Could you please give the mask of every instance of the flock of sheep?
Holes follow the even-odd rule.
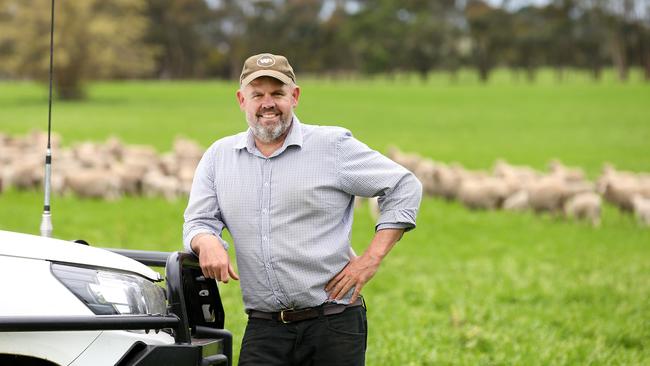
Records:
[[[595,226],[600,225],[603,198],[625,212],[633,212],[642,224],[650,226],[650,174],[619,171],[606,164],[596,182],[589,181],[582,169],[564,166],[560,161],[551,161],[548,172],[540,172],[529,167],[512,165],[502,160],[496,162],[491,172],[467,170],[459,164],[448,164],[431,160],[412,153],[405,153],[394,147],[388,151],[388,157],[412,171],[421,181],[426,195],[459,201],[471,209],[477,209],[546,212],[560,216],[588,221]],[[174,200],[189,193],[195,168],[205,150],[194,141],[182,138],[175,139],[172,151],[160,155],[150,146],[125,144],[115,137],[108,138],[104,143],[83,142],[61,149],[59,136],[52,137],[54,156],[51,180],[53,193],[63,195],[72,193],[80,197],[114,200],[124,195],[161,196],[169,200]],[[20,189],[33,189],[42,186],[44,154],[47,138],[44,132],[34,131],[22,137],[14,137],[0,133],[0,192],[10,186]],[[377,202],[371,200],[371,208],[377,209]]]
[[[53,156],[51,180],[52,192],[59,195],[74,194],[80,197],[114,200],[124,195],[139,196],[162,196],[169,200],[173,200],[189,193],[195,168],[203,153],[204,149],[195,142],[187,139],[178,138],[174,141],[172,151],[160,155],[151,146],[137,145],[126,145],[113,136],[102,143],[84,142],[74,145],[70,148],[60,148],[60,136],[53,136],[51,141]],[[48,137],[42,132],[34,131],[23,137],[12,137],[0,134],[0,191],[10,186],[23,190],[36,188],[42,185],[43,180],[45,148]]]
[[[600,224],[602,203],[603,199],[617,206],[621,211],[634,213],[642,225],[650,226],[650,174],[619,171],[609,164],[605,164],[599,178],[594,182],[588,180],[582,169],[563,165],[560,161],[555,160],[550,163],[548,172],[540,172],[530,167],[512,165],[503,160],[498,160],[491,171],[471,171],[456,163],[447,164],[422,157],[416,154],[402,152],[393,146],[388,153],[389,157],[414,173],[421,180],[425,195],[440,197],[450,200],[457,200],[471,209],[522,211],[531,210],[537,213],[547,212],[554,215],[588,221],[595,226]]]

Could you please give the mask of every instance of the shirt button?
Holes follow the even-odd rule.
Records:
[[[264,182],[264,186],[267,187],[269,186],[269,183],[268,182]]]
[[[268,239],[268,237],[267,236],[263,236],[263,241],[267,241]]]
[[[262,211],[262,212],[265,216],[267,214],[267,210],[265,207]]]

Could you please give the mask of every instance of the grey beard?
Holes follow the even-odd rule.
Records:
[[[266,128],[254,121],[248,121],[249,126],[251,129],[254,136],[261,141],[265,143],[270,143],[275,141],[281,136],[285,133],[291,124],[292,118],[285,120],[281,119],[279,124],[271,128]]]

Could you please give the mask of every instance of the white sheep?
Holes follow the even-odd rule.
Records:
[[[92,198],[110,200],[115,200],[121,197],[122,193],[120,186],[120,179],[109,171],[101,169],[80,169],[76,171],[71,171],[66,175],[65,182],[66,188],[78,196],[84,198]]]
[[[378,219],[380,215],[380,210],[378,201],[378,197],[370,197],[368,200],[368,205],[371,217],[376,222]]]
[[[182,165],[179,169],[176,175],[179,181],[181,193],[185,195],[189,195],[193,179],[196,166],[194,165]]]
[[[420,181],[422,185],[424,194],[427,195],[434,195],[436,191],[436,183],[434,175],[436,164],[433,160],[429,159],[422,159],[418,164],[414,172],[416,176]]]
[[[88,169],[108,169],[116,161],[106,150],[102,145],[92,142],[83,142],[73,146],[72,150],[74,156],[81,166]]]
[[[569,167],[565,165],[560,161],[554,158],[549,164],[550,175],[556,176],[568,182],[576,182],[585,181],[586,175],[583,169],[575,167]]]
[[[201,158],[205,150],[197,143],[195,141],[180,137],[176,137],[173,143],[173,152],[179,160],[183,161],[187,160],[192,161],[196,160],[197,164]]]
[[[412,172],[415,171],[419,163],[422,158],[419,155],[411,153],[405,153],[401,151],[395,146],[391,146],[388,150],[387,157],[388,157],[405,168]]]
[[[433,187],[433,194],[449,200],[455,199],[457,197],[461,182],[462,172],[462,168],[457,166],[450,166],[443,164],[435,164],[433,175],[434,180]]]
[[[534,180],[540,177],[541,173],[528,166],[522,166],[512,165],[503,159],[497,159],[493,167],[493,175],[497,177],[506,178],[513,178],[520,181],[529,181]]]
[[[609,202],[618,207],[621,211],[628,212],[633,212],[633,205],[632,200],[635,195],[647,196],[650,197],[650,192],[646,193],[646,189],[636,177],[621,175],[616,175],[603,178],[599,181],[599,189],[601,189],[603,197]]]
[[[593,183],[584,181],[567,182],[563,177],[555,175],[547,175],[530,184],[528,191],[530,207],[537,213],[544,212],[549,212],[555,214],[562,213],[564,204],[569,198],[579,193],[594,191],[595,187]]]
[[[495,209],[499,208],[509,193],[506,183],[502,179],[492,177],[486,178],[467,178],[463,180],[458,195],[459,201],[469,208],[474,209]]]
[[[600,196],[594,192],[582,192],[570,197],[566,202],[564,206],[564,212],[566,217],[582,220],[587,220],[594,226],[600,226],[602,201]]]
[[[645,226],[650,226],[650,198],[643,197],[639,193],[633,197],[632,201],[634,213],[640,223]]]
[[[7,187],[14,187],[18,189],[26,190],[35,188],[39,186],[43,179],[44,170],[43,165],[44,158],[33,153],[24,155],[5,166],[0,174],[2,175],[4,183]]]
[[[524,188],[520,190],[515,192],[507,197],[504,201],[502,207],[504,210],[511,211],[527,211],[530,207],[528,193]]]
[[[378,197],[373,197],[367,198],[365,197],[355,196],[354,203],[354,210],[358,210],[364,207],[364,202],[367,201],[368,205],[367,206],[372,219],[375,221],[379,218],[380,213],[378,201]]]
[[[178,179],[173,176],[167,176],[158,171],[152,170],[145,175],[143,181],[143,194],[148,197],[161,196],[170,201],[176,200],[180,193],[180,185]]]
[[[114,136],[110,136],[105,142],[103,146],[103,150],[111,156],[113,160],[119,161],[123,159],[124,149],[124,145],[122,141],[118,137]]]

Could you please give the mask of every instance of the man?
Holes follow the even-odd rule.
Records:
[[[344,128],[303,125],[294,114],[300,95],[293,69],[285,57],[266,53],[249,57],[244,64],[236,97],[250,127],[245,132],[218,140],[206,151],[197,168],[185,216],[184,241],[186,248],[197,254],[204,275],[219,281],[240,280],[226,253],[228,245],[221,237],[222,229],[228,229],[234,241],[244,303],[249,319],[242,343],[240,365],[364,365],[367,332],[365,306],[360,296],[361,289],[373,277],[381,262],[405,231],[413,228],[421,197],[421,185],[410,172],[355,139]],[[381,213],[372,242],[361,256],[354,255],[349,242],[355,196],[379,196]]]

